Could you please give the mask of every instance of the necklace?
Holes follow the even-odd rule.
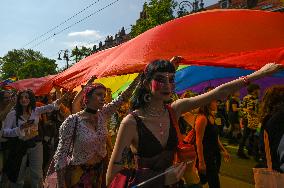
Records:
[[[160,133],[161,139],[164,135],[163,124],[161,122],[160,124]]]
[[[147,108],[144,108],[145,113],[150,116],[153,117],[159,117],[163,115],[164,115],[165,111],[166,113],[166,108],[163,108],[163,111],[159,111],[155,108],[152,108],[148,106]]]

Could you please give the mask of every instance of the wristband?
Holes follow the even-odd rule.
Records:
[[[247,86],[250,84],[250,83],[247,76],[241,76],[240,78],[242,79],[246,87]]]

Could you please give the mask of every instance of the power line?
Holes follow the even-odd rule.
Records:
[[[32,48],[39,46],[39,45],[53,37],[72,27],[75,25],[76,25],[81,22],[94,15],[111,6],[120,0],[116,0],[106,6],[91,14],[76,22],[63,29],[56,33],[55,33],[47,38],[43,40],[31,47]]]
[[[70,20],[77,16],[91,7],[100,1],[101,0],[98,0],[93,3],[89,5],[72,16],[62,22],[46,32],[41,35],[37,37],[36,37],[29,42],[24,45],[23,48],[36,41],[52,31],[56,29]]]

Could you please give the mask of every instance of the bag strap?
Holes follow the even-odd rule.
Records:
[[[78,124],[78,117],[76,117],[74,130],[72,135],[72,139],[69,146],[68,153],[67,152],[68,158],[71,154],[72,156],[75,141],[76,135]],[[54,157],[53,156],[49,164],[49,166],[47,172],[43,178],[44,180],[54,172],[55,172],[55,167],[54,169],[55,163]],[[70,153],[70,149],[72,145],[72,150]],[[73,117],[75,116],[74,114]]]
[[[268,134],[266,130],[264,130],[264,138],[265,152],[266,156],[267,164],[268,169],[272,170],[272,164],[271,157],[270,148]]]
[[[177,118],[176,119],[176,115],[173,109],[170,105],[167,105],[166,108],[168,109],[170,116],[172,122],[176,130],[177,135],[179,142],[183,142],[183,137],[180,131]]]
[[[73,132],[71,141],[69,147],[68,151],[69,151],[67,155],[70,157],[72,155],[74,147],[74,145],[76,137],[77,130],[78,124],[78,116],[73,115],[76,117],[75,122],[75,126]],[[71,152],[70,150],[71,148]]]
[[[195,129],[197,116],[199,115],[195,114],[194,113],[194,118],[193,129]]]

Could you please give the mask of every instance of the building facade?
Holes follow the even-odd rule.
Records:
[[[207,7],[206,6],[206,10],[217,9],[221,9],[219,8],[226,9],[251,9],[258,10],[273,11],[277,11],[284,12],[284,0],[222,0],[217,3]]]

